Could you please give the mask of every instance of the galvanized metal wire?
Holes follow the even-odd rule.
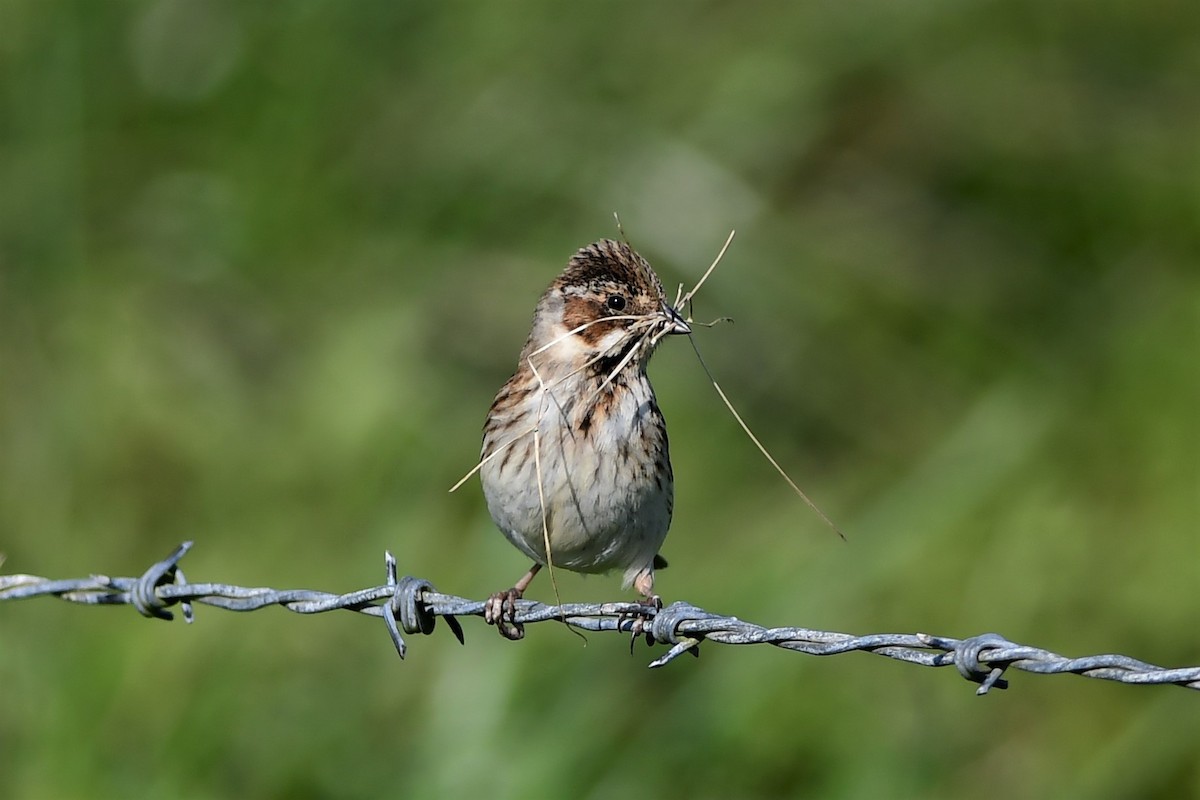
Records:
[[[686,653],[697,655],[702,641],[736,645],[769,644],[792,651],[823,656],[859,651],[929,667],[954,666],[960,676],[979,685],[977,694],[1008,687],[1003,675],[1008,668],[1043,674],[1072,674],[1130,684],[1170,684],[1200,690],[1200,666],[1169,669],[1112,653],[1071,659],[1040,648],[1014,643],[993,632],[962,639],[920,633],[855,635],[795,627],[765,627],[678,602],[657,610],[637,603],[567,604],[555,606],[524,600],[517,602],[516,624],[554,621],[589,631],[614,631],[646,636],[651,643],[663,643],[669,649],[648,666],[658,668]],[[0,575],[0,601],[49,596],[84,605],[132,605],[146,617],[173,620],[172,606],[178,605],[186,622],[193,621],[193,603],[237,611],[250,611],[277,605],[302,615],[344,610],[383,618],[400,658],[407,654],[404,635],[431,634],[441,616],[461,643],[465,640],[458,617],[483,615],[485,602],[440,593],[426,580],[398,576],[394,556],[385,554],[385,584],[342,595],[318,591],[244,587],[217,583],[189,583],[178,565],[193,543],[185,542],[139,577],[110,577],[98,574],[79,579],[53,580],[31,575]]]

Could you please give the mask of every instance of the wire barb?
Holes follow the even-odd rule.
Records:
[[[1114,653],[1071,659],[1043,649],[1017,644],[994,632],[961,639],[919,633],[855,635],[793,627],[768,628],[678,602],[657,610],[634,602],[547,605],[525,599],[517,602],[516,623],[556,621],[582,630],[628,632],[638,616],[650,641],[670,646],[667,652],[648,665],[656,669],[689,652],[696,655],[702,642],[736,645],[764,644],[811,655],[824,656],[860,651],[927,667],[953,666],[962,677],[978,685],[977,695],[1009,686],[1003,675],[1009,668],[1039,674],[1072,674],[1130,684],[1171,684],[1200,691],[1200,666],[1168,669]],[[177,564],[193,545],[187,541],[138,578],[97,575],[73,580],[55,580],[24,574],[0,575],[0,602],[50,596],[82,605],[131,605],[145,616],[168,620],[174,618],[168,607],[179,604],[185,620],[192,622],[192,604],[202,604],[234,611],[250,611],[276,605],[302,615],[344,610],[384,618],[392,643],[402,659],[408,650],[402,634],[432,634],[438,616],[443,618],[461,644],[465,641],[458,616],[483,616],[485,602],[438,593],[430,582],[412,577],[399,578],[394,556],[385,553],[386,583],[343,595],[310,590],[281,590],[212,583],[189,584]]]
[[[129,602],[145,617],[172,621],[173,613],[165,609],[174,602],[179,602],[186,622],[190,624],[194,620],[191,604],[185,600],[167,601],[158,591],[158,587],[178,582],[186,583],[186,579],[177,564],[193,545],[192,541],[185,541],[177,547],[163,560],[153,565],[138,579],[131,586],[129,592]]]

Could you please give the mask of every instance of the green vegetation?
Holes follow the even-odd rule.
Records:
[[[0,544],[5,570],[61,577],[137,573],[186,538],[198,543],[183,565],[190,579],[346,591],[383,581],[383,550],[445,591],[477,598],[511,583],[527,565],[492,527],[475,480],[453,496],[445,490],[473,465],[486,406],[514,365],[537,296],[578,245],[615,233],[612,212],[669,285],[696,280],[732,227],[739,236],[697,300],[697,318],[736,317],[696,339],[747,422],[850,538],[841,543],[773,474],[722,408],[685,341],[668,341],[651,368],[672,435],[678,494],[662,595],[759,622],[857,632],[917,631],[964,637],[990,630],[1072,656],[1115,651],[1173,667],[1200,663],[1200,68],[1196,9],[1180,3],[515,4],[241,3],[171,0],[153,3],[0,3]],[[46,601],[0,605],[0,783],[5,797],[938,797],[1171,798],[1200,795],[1200,697],[1185,691],[1013,673],[1011,690],[979,699],[957,675],[856,655],[817,660],[766,648],[718,648],[650,673],[651,650],[539,624],[517,645],[467,619],[465,650],[441,627],[399,663],[378,620],[199,610],[194,627]],[[620,599],[619,578],[558,575],[565,600]],[[553,599],[541,578],[531,596]]]

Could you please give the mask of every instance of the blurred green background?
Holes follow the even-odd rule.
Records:
[[[730,315],[738,322],[696,335],[713,371],[773,453],[849,535],[840,543],[771,471],[722,408],[685,341],[667,341],[651,368],[672,436],[678,495],[662,595],[765,624],[966,636],[990,630],[1071,656],[1115,651],[1173,667],[1200,663],[1200,47],[1200,12],[1190,3],[559,4],[166,2],[0,2],[0,546],[7,571],[66,577],[137,574],[185,538],[198,543],[183,565],[191,580],[346,591],[382,583],[384,549],[447,592],[480,598],[518,578],[527,565],[492,527],[475,480],[453,496],[446,491],[475,462],[486,407],[513,367],[537,296],[579,245],[616,233],[612,212],[670,286],[696,280],[733,227],[738,239],[698,298],[697,318]],[[1185,691],[1013,673],[1011,690],[980,698],[957,675],[854,654],[819,660],[767,648],[706,647],[702,658],[647,671],[656,651],[540,624],[518,645],[467,619],[465,650],[441,627],[399,662],[379,621],[351,615],[233,614],[200,607],[193,627],[45,600],[0,605],[0,773],[5,797],[730,797],[1200,797],[1200,698]],[[622,599],[618,577],[558,576],[565,600]],[[553,599],[545,579],[530,596]]]

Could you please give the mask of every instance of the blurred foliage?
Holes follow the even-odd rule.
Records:
[[[1188,3],[1033,2],[793,4],[291,3],[164,2],[0,2],[0,543],[5,571],[61,576],[137,573],[188,537],[198,542],[185,564],[190,579],[348,590],[382,581],[382,550],[447,591],[478,597],[512,582],[526,565],[493,529],[476,486],[445,492],[474,462],[484,410],[514,364],[536,297],[578,245],[616,233],[612,211],[669,285],[695,280],[732,227],[739,237],[699,297],[697,314],[738,320],[696,337],[720,381],[777,457],[850,536],[844,545],[794,498],[727,417],[685,343],[669,341],[652,368],[672,434],[679,497],[662,593],[759,622],[862,632],[999,633],[1071,655],[1117,651],[1174,667],[1200,662],[1200,269],[1200,13]],[[398,663],[383,630],[355,617],[199,611],[196,626],[141,621],[134,614],[41,601],[0,607],[0,772],[7,797],[365,797],[386,794],[511,797],[1176,797],[1200,795],[1198,698],[1181,691],[1014,674],[1012,690],[980,699],[956,676],[852,655],[821,661],[759,648],[715,649],[652,674],[616,640],[538,626],[517,646],[468,621],[465,652],[441,629]],[[618,598],[617,579],[559,575],[564,599]]]

